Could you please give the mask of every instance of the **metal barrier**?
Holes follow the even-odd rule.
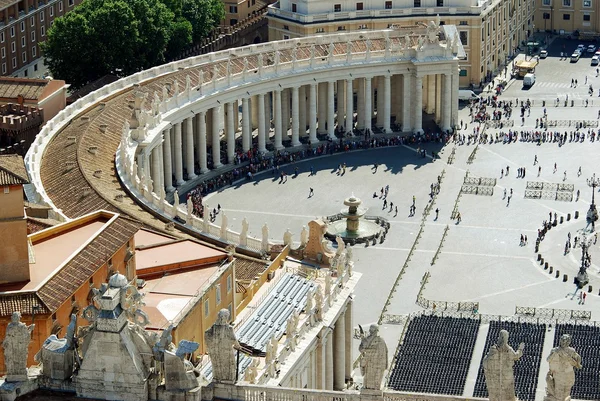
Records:
[[[549,120],[545,122],[547,127],[566,127],[587,128],[598,128],[599,124],[598,120]]]
[[[461,192],[469,194],[481,195],[488,196],[492,196],[494,191],[494,187],[485,186],[481,186],[463,185],[461,188]]]
[[[525,307],[515,306],[515,314],[520,315],[535,316],[535,317],[556,319],[563,320],[591,320],[592,315],[591,311],[581,310],[555,309],[547,308],[543,308]]]
[[[496,178],[480,177],[468,177],[468,176],[464,178],[464,184],[470,185],[485,186],[495,186],[497,181]]]
[[[478,144],[477,144],[469,156],[467,160],[467,164],[472,164],[475,158],[478,148]],[[483,130],[482,133],[483,135]]]
[[[506,120],[502,119],[504,120],[490,120],[485,122],[485,127],[488,128],[509,128],[514,126],[514,120]]]
[[[443,243],[447,235],[447,233],[449,229],[449,225],[446,225],[439,245],[433,258],[432,257],[431,265],[434,265],[438,257],[440,252],[443,245]],[[427,274],[429,274],[428,271]]]
[[[448,158],[447,163],[449,165],[454,163],[456,148],[456,146],[454,146],[451,152],[451,153]]]

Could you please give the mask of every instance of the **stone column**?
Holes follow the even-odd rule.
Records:
[[[281,93],[282,115],[282,136],[284,140],[288,140],[288,133],[290,122],[290,109],[289,88],[284,88]]]
[[[364,122],[364,128],[371,130],[372,108],[371,110],[372,105],[372,101],[371,94],[372,96],[371,85],[371,78],[369,77],[364,78],[365,84],[364,93],[365,99]]]
[[[345,90],[346,100],[345,99],[346,106],[346,111],[345,132],[353,132],[353,111],[354,107],[353,102],[353,84],[352,79],[346,79],[346,86]]]
[[[163,144],[164,144],[163,149],[164,171],[164,181],[165,187],[167,192],[171,192],[175,190],[173,186],[172,177],[172,169],[171,146],[171,140],[170,138],[172,129],[168,129],[164,131]]]
[[[257,105],[258,99],[258,95],[253,95],[250,102],[251,104],[251,124],[252,130],[257,129],[258,127],[258,103]]]
[[[221,167],[222,165],[220,158],[220,133],[219,129],[220,115],[220,108],[215,106],[212,110],[212,122],[211,126],[212,132],[212,145],[213,167],[214,169]]]
[[[311,144],[315,144],[318,140],[317,139],[317,84],[310,84],[309,103],[309,139]]]
[[[326,127],[327,111],[327,83],[318,83],[318,99],[317,103],[318,110],[317,108],[318,116],[318,133],[327,133]]]
[[[450,73],[445,73],[443,76],[443,83],[442,87],[443,95],[442,106],[443,104],[442,123],[442,131],[449,131],[451,128],[451,83],[452,77]]]
[[[233,102],[234,118],[234,135],[235,137],[235,133],[239,131],[239,119],[240,121],[239,114],[239,100],[237,100]]]
[[[209,171],[207,165],[207,149],[206,126],[206,112],[201,110],[196,116],[198,139],[197,157],[198,157],[200,168],[201,173],[205,173]]]
[[[316,379],[315,388],[322,390],[326,388],[325,372],[326,370],[326,356],[327,338],[325,334],[323,337],[318,340],[317,348],[316,363]]]
[[[293,87],[292,90],[292,146],[298,146],[301,144],[299,140],[299,126],[300,122],[299,113],[299,87]]]
[[[250,106],[248,98],[242,98],[242,148],[244,152],[248,152],[251,147],[251,127]]]
[[[336,84],[337,88],[337,92],[336,96],[337,100],[337,124],[341,127],[345,125],[346,104],[345,87],[345,80],[338,80]]]
[[[306,91],[306,86],[301,86],[299,89],[299,124],[300,136],[306,136],[306,128],[308,124],[307,112]]]
[[[334,82],[330,80],[327,84],[327,132],[330,139],[335,139],[335,109],[334,111],[335,103]]]
[[[160,184],[160,165],[159,146],[155,146],[152,150],[151,158],[152,162],[152,172],[151,176],[153,183],[153,192],[158,194],[160,192],[159,188]]]
[[[274,141],[274,146],[277,151],[284,148],[282,144],[282,121],[281,98],[281,90],[274,90],[274,124],[275,128]]]
[[[162,141],[161,143],[158,147],[159,163],[159,178],[158,176],[159,183],[158,187],[160,188],[164,188],[164,167],[163,152],[163,148]]]
[[[233,102],[226,103],[226,132],[227,154],[227,162],[230,164],[234,162],[235,154],[235,136],[234,113],[234,106]]]
[[[380,94],[383,99],[383,130],[387,133],[391,131],[390,121],[391,119],[391,79],[390,75],[385,75],[383,78],[383,93]],[[380,112],[378,109],[378,114]]]
[[[189,117],[185,120],[186,124],[186,168],[188,176],[188,181],[196,178],[195,172],[194,153],[194,138],[193,140],[194,133],[193,129],[194,117]]]
[[[266,94],[264,98],[265,102],[265,113],[266,111],[265,117],[266,141],[270,141],[270,135],[271,123],[272,115],[275,114],[271,112],[273,111],[272,104],[272,92]]]
[[[365,113],[365,100],[364,79],[359,77],[356,81],[357,85],[357,121],[356,128],[360,130],[364,129]]]
[[[423,102],[422,77],[418,75],[414,76],[415,84],[415,94],[413,104],[414,118],[414,122],[413,131],[415,132],[422,133],[422,122]]]
[[[383,123],[384,119],[383,112],[384,104],[383,87],[383,83],[384,76],[379,76],[374,80],[377,82],[376,101],[376,112],[377,110],[376,119],[376,126],[379,128],[383,128]]]
[[[403,132],[408,132],[412,131],[411,110],[412,110],[411,87],[411,76],[408,72],[403,75],[403,95],[402,108],[403,112],[402,119],[402,128]]]
[[[349,300],[344,314],[345,318],[345,328],[346,332],[345,339],[345,377],[348,382],[352,377],[352,368],[353,362],[352,358],[353,340],[353,333],[352,312],[353,314],[352,305],[353,305],[351,300]]]
[[[182,124],[183,123],[179,122],[175,124],[174,144],[175,150],[174,148],[175,154],[175,173],[176,183],[178,186],[183,184],[185,182],[183,179],[182,142]]]
[[[345,316],[342,312],[335,323],[334,336],[334,345],[335,349],[334,362],[334,390],[343,390],[345,387],[345,366],[346,368],[345,360],[346,347],[345,336]]]
[[[452,98],[451,103],[451,127],[455,128],[458,123],[458,97],[460,73],[460,68],[457,67],[452,75],[452,87],[451,94]]]
[[[435,102],[436,82],[435,75],[428,75],[427,78],[427,93],[426,113],[431,114],[435,112]]]
[[[333,362],[333,334],[330,329],[327,336],[326,353],[326,381],[325,390],[333,390],[334,381],[334,377],[333,373],[334,369]]]
[[[260,94],[257,96],[258,110],[258,152],[266,152],[266,127],[265,118],[266,114],[265,109],[265,103],[264,94]]]

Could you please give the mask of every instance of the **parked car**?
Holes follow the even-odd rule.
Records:
[[[600,62],[600,57],[595,55],[594,55],[591,60],[591,66],[597,66]]]
[[[600,58],[600,51],[596,51],[594,54],[595,56],[599,56]]]
[[[583,51],[585,49],[585,45],[583,44],[579,44],[577,48],[578,50]]]
[[[596,52],[596,47],[593,45],[588,45],[587,50],[588,53],[592,54]]]
[[[578,52],[574,52],[571,56],[570,61],[572,62],[576,62],[578,61],[580,57],[580,53]]]
[[[542,59],[546,58],[548,55],[548,54],[547,50],[541,50],[540,53],[539,57]]]

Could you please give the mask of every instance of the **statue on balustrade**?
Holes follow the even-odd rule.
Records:
[[[36,326],[32,324],[28,326],[20,321],[21,317],[20,312],[12,312],[11,320],[6,329],[6,335],[3,342],[6,376],[6,382],[27,381],[27,367],[28,348],[31,341],[31,334]]]
[[[205,342],[212,365],[213,373],[213,381],[218,382],[227,382],[234,383],[236,378],[237,366],[236,362],[235,349],[239,349],[240,345],[236,337],[232,326],[229,324],[230,314],[227,309],[221,309],[218,314],[217,319],[213,326],[205,332]]]
[[[386,343],[378,334],[379,328],[377,324],[372,324],[369,329],[368,336],[363,330],[361,326],[359,326],[361,334],[361,342],[359,346],[360,358],[360,367],[363,378],[363,388],[369,390],[380,390],[383,377],[388,365],[388,351]]]
[[[582,357],[570,346],[571,342],[571,337],[567,333],[561,336],[558,347],[553,348],[547,359],[549,363],[549,371],[546,376],[546,396],[543,401],[570,401],[570,395],[572,387],[575,382],[575,377],[574,368],[582,369]]]
[[[516,401],[514,373],[513,369],[515,361],[519,360],[523,356],[524,343],[521,343],[516,352],[508,343],[509,333],[505,330],[501,330],[496,344],[492,345],[488,353],[483,360],[483,367],[490,401]]]

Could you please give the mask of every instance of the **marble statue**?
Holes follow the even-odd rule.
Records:
[[[240,347],[232,327],[229,323],[230,315],[228,309],[221,309],[218,313],[217,319],[213,326],[205,332],[205,342],[212,365],[214,382],[235,382],[237,369],[236,358],[234,350]]]
[[[240,245],[245,246],[247,245],[247,241],[249,224],[246,218],[244,217],[242,221],[242,228],[240,234]]]
[[[265,362],[267,365],[273,362],[275,358],[275,356],[273,350],[273,345],[270,339],[269,339],[266,344],[265,355]]]
[[[417,42],[417,50],[422,51],[424,47],[425,43],[425,38],[423,36],[419,36]]]
[[[60,339],[54,334],[50,335],[42,345],[41,349],[35,356],[35,360],[42,363],[42,372],[45,377],[55,380],[66,380],[72,377],[75,357],[74,358],[75,338],[76,324],[77,318],[76,314],[71,314],[71,319],[67,329],[66,337]]]
[[[315,317],[316,321],[322,321],[323,319],[323,315],[324,297],[322,287],[318,284],[315,294]]]
[[[337,257],[341,255],[345,248],[345,244],[340,235],[336,236],[336,241],[337,245],[336,256]]]
[[[250,364],[246,369],[244,373],[244,381],[245,381],[251,384],[256,384],[256,381],[258,377],[258,367],[259,363],[260,363],[258,358],[252,358],[252,362]]]
[[[248,70],[249,62],[248,63],[248,58],[246,57],[244,57],[243,62],[243,71],[245,74]]]
[[[292,242],[292,237],[293,235],[289,229],[289,227],[284,233],[283,238],[283,242],[284,246],[290,246],[291,248]]]
[[[204,72],[201,68],[199,71],[199,77],[198,86],[201,87],[204,82]]]
[[[227,230],[228,220],[227,215],[223,212],[222,211],[221,221],[220,236],[221,238],[226,239],[227,237]]]
[[[311,44],[310,49],[311,64],[314,61],[316,53],[315,45],[313,44]]]
[[[188,75],[186,75],[186,83],[185,90],[188,94],[191,89],[192,84],[191,83],[191,77]]]
[[[193,203],[191,195],[190,198],[189,196],[186,203],[187,209],[188,224],[189,223],[191,223],[191,218],[193,214],[193,210],[194,208]]]
[[[265,252],[269,250],[269,244],[268,242],[269,232],[267,224],[265,223],[262,228],[262,250],[265,251]]]
[[[306,246],[308,242],[309,234],[307,229],[306,226],[303,226],[300,237],[301,241],[301,247],[305,247]]]
[[[199,348],[199,343],[181,339],[175,352],[171,351],[164,351],[165,389],[171,391],[191,390],[199,386],[198,380],[196,376],[196,370],[194,366],[185,356],[193,353]]]
[[[492,345],[488,353],[483,360],[483,367],[490,401],[516,401],[514,375],[513,368],[515,361],[519,360],[523,355],[524,343],[520,344],[516,352],[508,343],[509,333],[505,330],[501,330],[496,344]]]
[[[352,53],[352,42],[350,41],[348,41],[346,45],[346,52],[347,58],[350,58]]]
[[[149,175],[147,178],[146,176],[147,181],[146,184],[148,192],[149,193],[153,193],[154,190],[153,185],[153,180],[152,180]]]
[[[582,369],[582,360],[580,355],[570,346],[571,342],[571,337],[567,333],[561,336],[558,347],[552,349],[547,359],[549,366],[549,371],[546,376],[546,395],[543,401],[570,401],[571,389],[575,382],[575,377],[574,368]]]
[[[298,334],[299,314],[295,309],[288,319],[286,323],[286,336],[290,349],[294,352],[296,345],[296,335]]]
[[[177,212],[178,207],[179,209],[179,196],[177,188],[174,192],[174,201],[173,205],[175,210],[175,215]]]
[[[327,301],[329,306],[331,306],[332,300],[331,292],[332,282],[331,274],[328,272],[325,277],[325,293],[327,297]]]
[[[371,324],[368,335],[364,332],[360,326],[361,336],[361,341],[359,346],[360,358],[360,367],[363,378],[363,388],[369,390],[380,390],[383,376],[388,365],[388,350],[384,340],[378,334],[379,328],[377,324]]]
[[[352,248],[349,247],[347,250],[346,248],[345,261],[346,268],[348,268],[349,263],[352,262],[353,257],[353,253]]]
[[[176,80],[173,82],[174,92],[173,97],[176,98],[179,94],[179,82],[180,81]]]
[[[257,56],[257,61],[259,73],[262,70],[264,61],[263,59],[263,55],[262,53]]]
[[[460,41],[460,39],[458,33],[459,32],[455,32],[454,39],[452,43],[452,52],[453,54],[457,54],[458,52],[458,45]]]
[[[345,251],[344,254],[340,255],[337,259],[338,259],[336,266],[336,273],[338,278],[344,277],[343,276],[343,275],[345,268],[346,263],[345,262]]]
[[[274,62],[275,66],[278,66],[280,62],[280,53],[277,49],[274,53]]]
[[[20,312],[12,312],[11,320],[6,329],[6,334],[3,343],[6,374],[6,382],[18,382],[27,380],[27,367],[28,348],[31,341],[31,334],[36,326],[32,324],[28,326],[20,321],[21,317]]]
[[[168,89],[166,85],[165,84],[162,88],[162,98],[163,102],[166,102],[168,99],[169,98],[168,93]]]
[[[438,42],[438,27],[434,21],[430,21],[428,25],[427,26],[427,32],[426,30],[427,39],[428,43],[434,44]]]
[[[330,43],[328,47],[328,61],[330,64],[333,60],[334,55],[334,51],[335,45],[332,43]]]
[[[405,40],[404,49],[408,49],[412,46],[410,46],[411,41],[410,43],[410,38],[408,34],[406,35],[405,36]]]
[[[295,63],[296,63],[297,59],[297,51],[298,53],[297,47],[294,47],[292,50],[292,62]]]

